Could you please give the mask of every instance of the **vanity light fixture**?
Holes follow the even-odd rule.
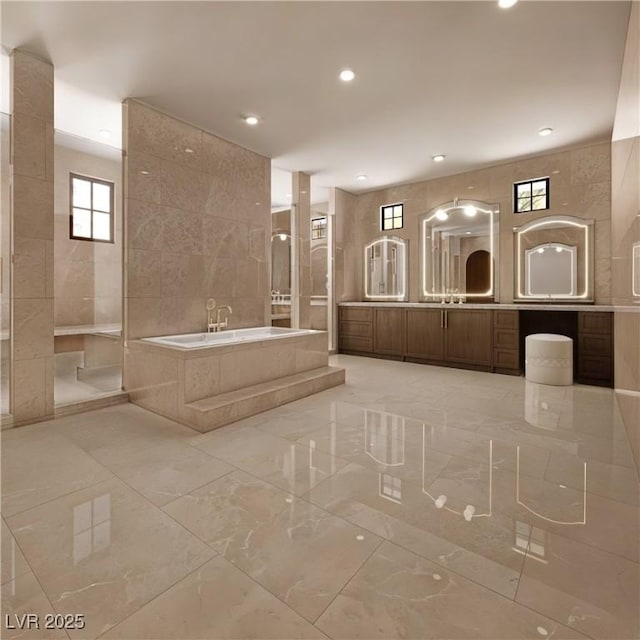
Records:
[[[250,126],[254,126],[258,124],[259,120],[257,116],[253,115],[246,115],[244,119],[245,123]]]
[[[477,214],[477,209],[475,206],[471,205],[467,205],[462,208],[464,212],[467,217],[475,217]]]
[[[537,252],[541,254],[544,253],[545,249],[544,247],[541,247],[537,249]]]
[[[434,162],[443,162],[446,156],[441,154],[438,154],[431,157]]]
[[[279,239],[284,242],[287,238],[287,234],[283,233],[282,233],[280,234],[279,235]]]
[[[99,131],[99,135],[103,138],[107,139],[111,137],[111,131],[104,129],[106,130],[101,130]]]
[[[440,209],[436,212],[435,216],[438,220],[445,221],[447,220],[449,216],[447,212],[443,209]]]
[[[538,132],[539,135],[545,137],[543,136],[547,136],[551,134],[553,130],[552,128],[547,127],[545,128],[541,128]]]
[[[563,251],[563,248],[559,246],[557,246],[556,248],[555,246],[555,250],[558,254],[559,253]]]
[[[344,69],[339,73],[339,77],[341,81],[347,83],[353,81],[355,78],[355,74],[353,70],[346,68],[348,69]]]
[[[512,7],[519,1],[517,0],[498,0],[498,6],[503,9],[507,9]]]

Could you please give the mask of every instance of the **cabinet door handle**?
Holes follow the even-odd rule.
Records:
[[[448,329],[448,310],[446,310],[444,311],[445,317],[445,329]]]
[[[444,310],[441,310],[441,329],[444,329]]]

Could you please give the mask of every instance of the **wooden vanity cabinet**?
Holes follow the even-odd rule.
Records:
[[[490,370],[492,363],[492,319],[490,310],[444,308],[442,309],[407,309],[406,318],[406,359],[439,364]]]
[[[407,359],[439,363],[444,362],[444,342],[443,338],[444,324],[444,310],[438,309],[406,309],[406,346],[405,355]]]
[[[373,334],[373,351],[375,354],[388,356],[401,359],[404,354],[404,309],[400,308],[374,308]]]
[[[422,363],[473,369],[513,375],[522,375],[524,365],[524,343],[526,336],[532,333],[557,333],[571,337],[574,341],[575,381],[579,383],[613,387],[613,316],[612,312],[499,309],[473,309],[448,305],[438,308],[395,307],[390,305],[373,307],[339,307],[339,352],[404,360]]]
[[[444,354],[446,362],[459,365],[467,365],[484,369],[491,370],[492,364],[492,314],[491,310],[455,309],[446,309],[444,319]]]
[[[602,386],[613,386],[613,314],[606,312],[582,312],[578,313],[578,352],[577,381],[581,383]]]
[[[494,309],[493,336],[493,372],[511,375],[520,375],[521,371],[520,362],[519,312],[516,310],[506,310]]]
[[[338,341],[339,351],[346,353],[363,354],[367,355],[373,353],[373,309],[365,307],[339,307],[339,322]]]

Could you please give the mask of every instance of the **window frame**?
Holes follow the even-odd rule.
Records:
[[[328,217],[325,215],[321,216],[316,216],[311,219],[311,240],[322,240],[327,238],[328,221]],[[325,223],[314,226],[314,222],[319,220],[323,220]],[[322,231],[322,235],[314,236],[314,231]]]
[[[115,183],[111,181],[72,172],[69,172],[69,238],[72,240],[96,242],[108,244],[115,244]],[[74,199],[73,182],[74,178],[89,182],[91,186],[90,196],[91,208],[79,207],[74,206]],[[79,209],[90,212],[91,232],[91,237],[75,236],[73,228],[74,216],[73,209]],[[110,216],[110,239],[106,240],[93,237],[93,212],[106,213]],[[110,193],[110,212],[101,211],[93,208],[93,184],[101,184],[109,187]]]
[[[513,183],[513,214],[520,214],[533,213],[550,209],[550,176],[525,180]],[[540,208],[533,209],[533,199],[541,196],[534,196],[533,191],[533,183],[545,181],[545,191],[544,195],[545,201],[545,206]],[[518,197],[518,187],[523,185],[530,185],[530,194],[528,198],[530,206],[528,210],[519,211],[519,202],[525,199],[525,197]]]
[[[392,231],[404,228],[404,206],[403,202],[397,202],[392,204],[382,205],[380,208],[380,227],[381,231]],[[385,218],[385,210],[390,209],[392,210],[399,206],[401,210],[400,216],[393,215],[389,218]],[[385,220],[390,220],[393,225],[390,227],[385,227]],[[399,227],[396,227],[394,222],[398,217],[401,223]]]

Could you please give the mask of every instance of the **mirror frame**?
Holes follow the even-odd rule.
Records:
[[[636,298],[640,298],[640,242],[635,242],[632,247],[632,295]]]
[[[499,237],[500,205],[496,203],[488,203],[483,201],[467,199],[461,200],[457,199],[440,204],[419,217],[420,255],[420,301],[434,302],[447,297],[453,297],[459,301],[463,299],[471,298],[478,302],[490,302],[499,299]],[[490,267],[491,286],[488,292],[482,293],[468,293],[464,292],[452,293],[427,291],[426,280],[427,239],[425,230],[427,222],[435,218],[440,210],[447,212],[452,209],[456,209],[471,205],[483,213],[490,214],[488,232],[491,258]]]
[[[382,236],[372,241],[364,247],[364,295],[365,299],[375,301],[406,301],[408,296],[408,253],[409,249],[407,240],[394,236]],[[402,258],[401,267],[403,271],[403,287],[400,293],[391,295],[387,294],[369,294],[369,278],[368,253],[371,248],[377,244],[387,243],[398,245],[402,247]]]
[[[595,222],[591,219],[585,219],[572,216],[545,216],[513,228],[514,238],[514,300],[519,301],[531,301],[553,303],[569,302],[590,303],[594,302],[594,236]],[[584,292],[577,292],[573,295],[527,295],[523,290],[523,278],[527,277],[525,252],[522,248],[522,237],[527,231],[552,225],[577,227],[583,231],[585,257],[584,264]]]

